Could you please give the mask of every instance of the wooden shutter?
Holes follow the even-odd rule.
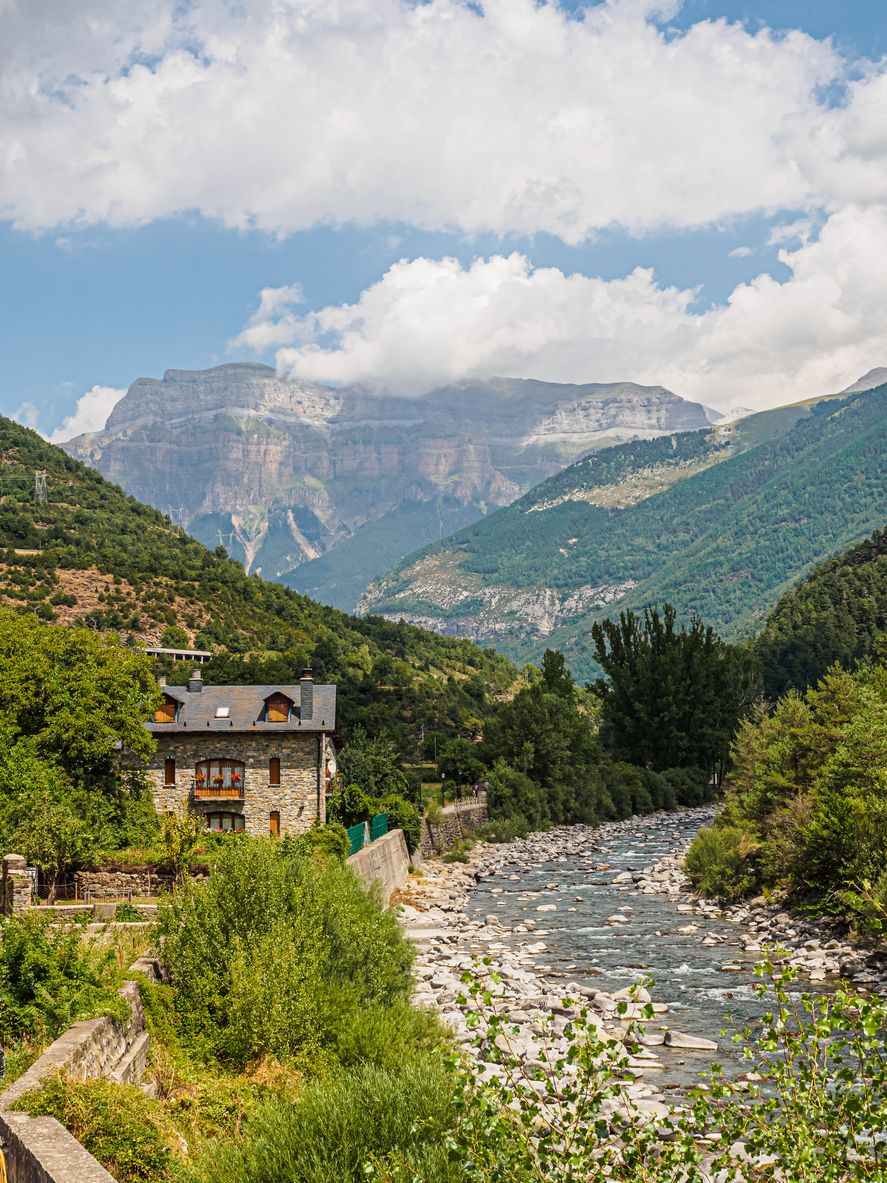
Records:
[[[163,703],[159,706],[155,712],[154,721],[157,723],[170,723],[175,722],[176,703],[171,698],[166,698]]]
[[[267,704],[266,717],[268,722],[287,722],[289,718],[289,713],[291,702],[284,694],[273,694],[267,700]]]
[[[280,778],[281,764],[280,759],[276,757],[272,757],[269,761],[269,785],[280,786]]]
[[[168,786],[176,784],[176,762],[174,758],[166,758],[164,762],[164,784]]]
[[[270,816],[269,831],[271,837],[276,838],[280,836],[280,815],[279,811],[271,811]]]

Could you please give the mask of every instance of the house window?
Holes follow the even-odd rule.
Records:
[[[165,698],[163,703],[155,710],[154,723],[174,723],[176,720],[176,704],[174,700],[170,698]]]
[[[276,757],[272,757],[269,761],[269,784],[273,786],[279,786],[281,782],[280,777],[281,766],[280,759]]]
[[[269,831],[271,837],[276,838],[280,836],[280,815],[279,811],[271,811],[270,814]]]
[[[176,782],[176,763],[174,758],[166,758],[164,762],[164,786],[174,786]]]
[[[215,832],[244,832],[244,815],[231,812],[219,812],[205,814],[205,822],[208,829]]]
[[[278,693],[268,697],[265,704],[265,721],[270,722],[288,722],[290,716],[291,700],[285,695]]]
[[[240,798],[244,795],[245,767],[242,762],[230,760],[215,759],[202,761],[196,764],[194,790],[196,797],[213,798],[219,797]]]

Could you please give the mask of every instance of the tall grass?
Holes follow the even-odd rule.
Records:
[[[320,1080],[307,1087],[296,1104],[277,1100],[267,1103],[250,1124],[242,1140],[207,1152],[194,1167],[199,1183],[349,1183],[365,1183],[365,1164],[372,1160],[397,1164],[408,1163],[422,1183],[456,1183],[462,1172],[449,1164],[443,1137],[454,1121],[452,1083],[442,1068],[424,1055],[395,1068],[364,1065],[330,1079]]]

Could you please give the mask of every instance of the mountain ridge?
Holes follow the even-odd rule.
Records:
[[[371,575],[383,571],[420,543],[439,538],[505,504],[576,457],[620,438],[653,436],[667,431],[708,425],[706,411],[662,387],[623,383],[565,385],[528,379],[466,380],[411,399],[355,387],[336,389],[315,383],[280,379],[271,367],[239,361],[204,371],[167,370],[161,379],[138,378],[112,410],[104,430],[79,436],[61,446],[70,454],[92,465],[140,500],[166,511],[207,545],[222,544],[246,566],[344,608],[353,606]],[[342,567],[332,561],[340,544],[349,546]],[[384,518],[386,529],[373,528]]]
[[[514,503],[438,545],[416,553],[368,588],[360,610],[410,620],[446,633],[493,643],[520,660],[536,658],[544,645],[563,648],[577,672],[590,672],[588,627],[604,614],[669,598],[685,616],[697,612],[731,638],[749,634],[792,582],[881,523],[887,510],[887,385],[841,399],[814,400],[701,431],[613,447],[573,464]],[[638,473],[647,473],[637,498],[626,493]],[[650,473],[665,473],[658,488]]]

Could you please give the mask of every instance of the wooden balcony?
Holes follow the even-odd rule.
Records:
[[[193,797],[198,800],[242,800],[244,796],[244,785],[222,785],[200,784],[192,782],[191,792]]]

